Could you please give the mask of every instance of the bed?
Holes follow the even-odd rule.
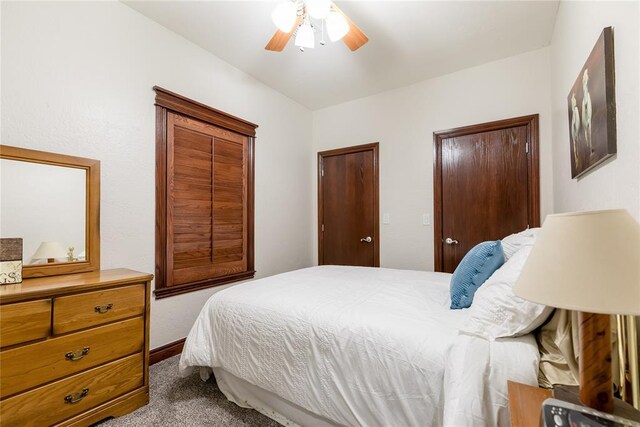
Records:
[[[184,376],[199,368],[204,380],[212,371],[225,397],[241,406],[253,408],[284,425],[321,426],[327,425],[364,426],[482,426],[508,425],[507,379],[537,385],[538,348],[532,335],[491,340],[458,332],[469,310],[449,310],[449,274],[362,267],[320,266],[290,272],[231,287],[213,295],[205,305],[187,338],[180,362],[180,371]]]

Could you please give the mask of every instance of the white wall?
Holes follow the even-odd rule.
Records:
[[[553,210],[552,179],[550,103],[549,50],[546,48],[432,79],[413,85],[316,111],[313,115],[313,151],[380,141],[380,213],[391,213],[390,225],[380,225],[381,237],[381,266],[385,267],[424,270],[433,270],[433,226],[422,226],[422,214],[427,212],[433,219],[433,132],[456,127],[536,113],[540,113],[540,161],[542,217]],[[314,157],[311,164],[315,189],[316,161]],[[314,255],[317,260],[317,235],[314,234]],[[314,224],[317,224],[316,202],[314,198]]]
[[[102,162],[101,210],[102,268],[127,267],[147,272],[154,272],[155,168],[155,118],[153,85],[158,85],[258,124],[256,147],[256,268],[260,277],[311,265],[311,178],[308,171],[311,135],[311,112],[196,46],[118,2],[76,2],[60,3],[2,2],[1,52],[2,56],[2,121],[1,140],[5,144],[98,159]],[[152,302],[151,348],[185,337],[202,305],[215,290],[209,289]]]
[[[639,67],[640,49],[640,2],[562,2],[558,11],[551,47],[552,69],[552,89],[554,184],[555,208],[557,212],[619,208],[625,208],[640,222],[640,71]],[[592,49],[603,28],[613,26],[614,38],[617,139],[617,156],[579,180],[571,180],[568,119],[566,97]],[[640,339],[640,317],[638,317],[638,335]]]
[[[380,141],[380,211],[391,214],[391,225],[381,225],[381,264],[386,267],[433,270],[433,228],[420,225],[423,212],[433,216],[432,132],[439,130],[539,112],[540,118],[542,214],[571,210],[624,207],[640,218],[639,46],[638,3],[561,2],[551,47],[534,51],[314,112],[308,110],[118,2],[79,2],[59,3],[3,2],[1,8],[1,143],[102,160],[102,196],[101,227],[103,268],[125,267],[154,272],[154,144],[155,117],[152,86],[156,84],[259,124],[256,147],[256,268],[260,277],[310,265],[317,259],[316,210],[316,151]],[[604,26],[614,25],[616,61],[618,132],[618,157],[579,181],[570,179],[566,94]],[[152,348],[185,336],[202,305],[216,288],[152,302]]]
[[[552,91],[554,188],[555,212],[618,208],[625,208],[640,221],[640,95],[639,91],[640,73],[639,65],[640,47],[640,2],[562,2],[559,9],[551,45]],[[571,180],[567,95],[599,36],[603,28],[611,25],[614,31],[617,125],[617,154],[615,158],[579,180]]]

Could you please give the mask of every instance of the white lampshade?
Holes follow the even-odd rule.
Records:
[[[306,10],[312,18],[319,19],[323,19],[327,17],[331,9],[331,0],[306,0],[305,2]]]
[[[305,22],[298,28],[295,40],[295,45],[304,48],[314,48],[314,35],[313,30],[309,22]]]
[[[291,1],[287,0],[277,5],[277,6],[272,13],[272,19],[274,23],[278,28],[281,31],[288,33],[292,30],[296,20],[297,16],[297,7],[295,3]]]
[[[331,41],[335,42],[341,39],[349,32],[350,28],[348,23],[344,17],[339,13],[334,10],[332,10],[329,14],[326,19],[326,23],[328,35]]]
[[[68,256],[66,251],[61,244],[55,241],[45,241],[47,242],[42,242],[32,257],[34,259],[46,259],[65,258]]]
[[[515,294],[525,299],[554,307],[591,313],[640,315],[640,224],[625,210],[607,210],[548,215],[514,288]]]

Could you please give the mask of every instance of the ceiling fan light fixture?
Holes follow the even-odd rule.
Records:
[[[306,48],[315,48],[315,33],[318,32],[320,46],[325,45],[325,29],[329,38],[333,43],[342,40],[351,51],[356,51],[369,41],[368,37],[363,33],[361,29],[330,0],[279,0],[281,1],[272,13],[272,19],[278,28],[265,47],[266,51],[281,52],[292,39],[297,47],[302,51]]]
[[[292,30],[296,20],[297,16],[297,8],[296,3],[288,0],[277,5],[273,11],[271,16],[274,23],[278,28],[281,31],[288,33]]]
[[[312,18],[319,19],[325,19],[329,14],[331,10],[331,0],[306,0],[305,3],[306,10]]]
[[[327,32],[330,39],[333,42],[340,40],[349,32],[350,28],[348,23],[344,17],[339,13],[334,10],[332,10],[329,14],[326,19]]]
[[[300,25],[298,28],[295,39],[295,45],[302,48],[314,48],[314,42],[315,44],[313,29],[308,21]]]

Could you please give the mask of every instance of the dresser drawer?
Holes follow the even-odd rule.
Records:
[[[35,301],[20,303],[8,304],[0,306],[0,347],[3,347],[48,337],[51,329],[51,299],[44,299]]]
[[[44,386],[18,395],[3,401],[0,407],[0,417],[3,427],[16,426],[41,426],[54,424],[80,413],[143,385],[143,356],[139,353]]]
[[[145,309],[145,284],[130,286],[55,298],[53,304],[53,334],[59,334],[107,323],[112,321],[143,314]]]
[[[144,344],[144,321],[143,317],[131,319],[100,327],[6,350],[0,352],[0,397],[8,396],[63,377],[143,350]]]

